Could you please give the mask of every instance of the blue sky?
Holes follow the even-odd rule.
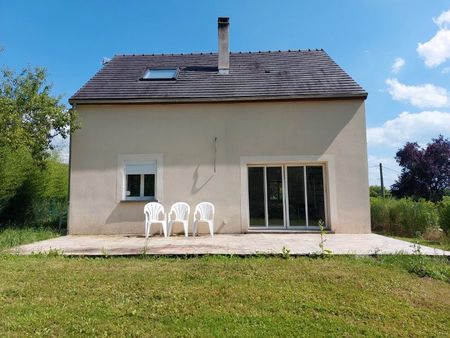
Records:
[[[376,164],[381,160],[386,166],[386,183],[392,184],[399,170],[393,158],[397,148],[406,141],[411,140],[424,144],[440,133],[450,137],[450,11],[450,0],[386,0],[234,1],[68,1],[0,1],[0,46],[4,49],[0,56],[0,64],[17,70],[32,64],[47,67],[54,93],[63,95],[65,101],[100,68],[102,58],[124,53],[175,53],[217,51],[216,21],[218,16],[230,16],[230,42],[232,51],[282,50],[293,49],[323,48],[358,82],[370,93],[366,104],[369,147],[369,174],[372,185],[378,182]],[[392,68],[397,58],[397,68]]]

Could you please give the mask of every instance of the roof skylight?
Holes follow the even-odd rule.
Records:
[[[169,68],[165,69],[147,69],[143,76],[141,80],[172,80],[176,79],[178,71],[176,68]]]

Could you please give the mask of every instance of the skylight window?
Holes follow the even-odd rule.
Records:
[[[169,69],[147,69],[142,78],[142,80],[175,80],[177,76],[178,70],[176,69],[171,69],[167,68]]]

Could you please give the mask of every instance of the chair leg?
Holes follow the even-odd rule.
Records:
[[[188,237],[188,224],[186,220],[185,222],[183,222],[185,237]]]
[[[208,223],[211,236],[212,237],[214,237],[214,225],[210,220]]]
[[[168,231],[167,226],[167,222],[165,225],[164,222],[162,226],[164,235],[165,239],[166,238],[168,237],[168,233],[167,233]]]
[[[194,238],[196,235],[197,226],[197,222],[194,222],[193,225],[193,231],[192,234]]]
[[[147,230],[146,238],[151,237],[151,224],[152,226],[151,222],[149,225],[148,223]]]
[[[173,234],[172,229],[173,223],[171,222],[169,222],[167,226],[168,232],[168,236],[172,236]]]

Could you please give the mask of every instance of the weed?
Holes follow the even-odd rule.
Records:
[[[109,253],[106,248],[102,248],[101,250],[101,254],[104,258],[108,258],[110,257]]]
[[[142,249],[140,254],[142,257],[146,257],[148,252],[148,244],[146,240],[144,246]]]
[[[378,257],[381,252],[381,249],[377,247],[374,249],[374,251],[373,256]]]
[[[46,256],[51,257],[63,256],[64,252],[64,251],[60,249],[55,249],[51,248],[46,252]]]
[[[332,250],[328,249],[325,248],[325,247],[324,243],[328,240],[324,238],[324,235],[328,232],[325,230],[324,223],[322,220],[319,220],[318,224],[320,231],[320,240],[319,245],[320,251],[319,253],[322,257],[326,255],[331,255],[333,254]]]
[[[8,227],[6,228],[0,229],[0,252],[2,249],[6,249],[25,244],[48,239],[59,236],[58,232],[50,228],[20,228]]]
[[[284,259],[289,259],[290,257],[290,249],[289,249],[284,246],[283,246],[281,254]]]
[[[51,248],[47,251],[35,251],[31,252],[31,255],[33,256],[37,256],[54,257],[63,256],[64,252],[64,251],[60,249]]]

